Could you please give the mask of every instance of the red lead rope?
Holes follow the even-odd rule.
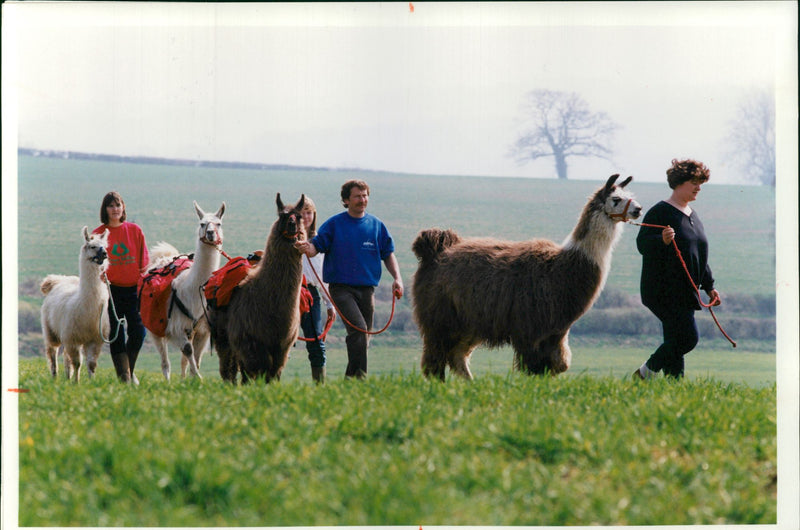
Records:
[[[393,292],[391,313],[388,321],[384,327],[378,331],[371,331],[362,329],[356,326],[349,321],[334,303],[333,299],[327,289],[326,289],[322,280],[309,259],[309,264],[313,273],[317,280],[319,285],[333,305],[337,313],[340,315],[344,322],[357,331],[370,335],[376,335],[382,333],[388,328],[392,321],[395,312],[396,298]],[[330,327],[329,325],[325,333]]]
[[[708,308],[713,319],[718,328],[735,349],[737,345],[736,342],[726,333],[720,324],[712,308],[713,304],[713,300],[707,304],[702,301],[701,295],[699,289],[693,280],[689,272],[686,264],[678,247],[674,237],[672,238],[672,244],[686,275],[695,291],[698,300],[701,306]],[[665,229],[670,227],[663,225],[652,224],[646,223],[638,223],[628,220],[627,221],[630,224],[640,226]]]

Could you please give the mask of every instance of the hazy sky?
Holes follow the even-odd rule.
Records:
[[[570,177],[601,179],[616,171],[644,180],[662,180],[672,157],[695,157],[709,164],[714,182],[740,182],[739,170],[726,163],[724,141],[740,100],[751,90],[782,90],[782,79],[796,76],[785,54],[796,46],[796,3],[632,3],[437,4],[417,3],[283,5],[253,4],[90,4],[4,4],[4,72],[15,76],[20,147],[163,157],[349,167],[432,174],[554,177],[551,158],[520,166],[507,154],[521,127],[521,106],[525,93],[538,88],[578,92],[594,110],[607,112],[623,128],[616,134],[614,162],[593,159],[570,159]]]

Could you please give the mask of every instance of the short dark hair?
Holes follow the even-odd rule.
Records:
[[[349,200],[352,188],[356,188],[366,191],[368,196],[370,192],[370,189],[368,185],[365,181],[361,180],[349,180],[343,184],[341,190],[340,194],[343,206],[345,205],[345,201]]]
[[[106,208],[113,203],[119,203],[123,208],[122,216],[120,220],[125,223],[126,217],[126,210],[124,201],[119,193],[115,191],[108,192],[103,199],[100,211],[100,216],[102,224],[108,224],[109,220],[108,214]]]
[[[690,159],[681,160],[673,159],[671,163],[671,167],[666,171],[669,187],[673,189],[688,181],[692,181],[698,183],[703,183],[708,181],[710,177],[710,171],[703,163]]]

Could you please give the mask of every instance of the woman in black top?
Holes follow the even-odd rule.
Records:
[[[643,258],[641,281],[641,297],[643,304],[657,316],[662,324],[664,341],[643,365],[634,372],[634,377],[644,379],[652,377],[662,370],[668,376],[679,378],[684,376],[684,355],[690,352],[698,343],[698,331],[693,312],[701,309],[697,296],[676,253],[672,243],[674,239],[682,255],[694,283],[708,294],[711,303],[716,306],[721,303],[720,295],[714,288],[714,278],[707,262],[708,254],[708,243],[701,220],[688,204],[696,199],[702,184],[708,181],[710,172],[704,164],[690,159],[681,161],[673,160],[672,165],[667,171],[668,184],[673,191],[670,197],[652,207],[645,215],[642,223],[662,225],[668,228],[641,227],[637,239],[637,247]]]

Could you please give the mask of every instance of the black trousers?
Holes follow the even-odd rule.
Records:
[[[348,357],[348,364],[346,369],[345,376],[363,378],[367,373],[367,355],[369,343],[369,335],[359,331],[347,323],[348,321],[362,330],[371,330],[373,322],[374,306],[374,286],[353,286],[342,284],[330,284],[329,291],[334,303],[343,317],[347,332],[346,342]]]
[[[142,322],[139,307],[138,295],[136,286],[122,287],[111,285],[111,296],[113,303],[109,303],[108,311],[110,324],[110,331],[112,338],[116,333],[116,338],[110,345],[110,351],[113,359],[123,353],[127,355],[130,373],[133,374],[135,363],[146,336],[146,329]],[[127,329],[118,323],[117,317],[126,319]]]
[[[693,309],[680,309],[665,307],[648,307],[661,322],[663,331],[663,342],[650,357],[646,363],[647,367],[655,373],[662,369],[665,375],[680,378],[684,376],[684,356],[694,349],[698,342],[699,335]]]

